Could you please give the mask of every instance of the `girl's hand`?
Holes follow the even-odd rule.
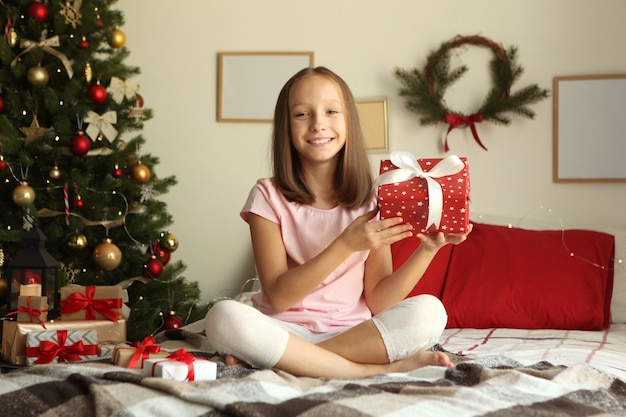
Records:
[[[409,224],[403,223],[403,219],[399,217],[390,218],[382,220],[372,221],[378,212],[378,208],[375,209],[360,216],[353,221],[344,231],[339,237],[353,251],[361,251],[374,249],[391,244],[411,236],[413,227]]]
[[[420,238],[421,242],[420,248],[422,248],[429,251],[436,252],[442,247],[448,244],[459,244],[466,240],[469,233],[472,231],[473,226],[470,222],[467,232],[463,233],[446,233],[440,232],[427,235],[420,233],[417,236]]]

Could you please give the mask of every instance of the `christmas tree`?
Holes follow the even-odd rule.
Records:
[[[181,276],[186,265],[171,258],[179,242],[168,228],[173,222],[165,204],[157,198],[177,183],[174,177],[159,178],[156,172],[158,158],[142,151],[145,140],[140,133],[144,123],[153,117],[152,111],[145,107],[136,77],[141,70],[123,63],[130,53],[125,46],[124,14],[111,8],[116,0],[0,0],[0,21],[5,38],[0,42],[0,266],[7,263],[22,247],[22,235],[31,227],[37,226],[47,238],[47,250],[59,263],[60,284],[99,285],[125,285],[128,289],[128,340],[138,340],[161,329],[174,328],[202,318],[209,306],[200,301],[199,286]],[[0,286],[0,303],[11,279],[4,270]]]

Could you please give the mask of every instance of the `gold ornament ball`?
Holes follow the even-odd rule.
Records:
[[[50,170],[49,175],[51,179],[59,179],[61,176],[61,172],[57,165],[55,166]]]
[[[29,186],[27,182],[23,182],[15,188],[12,195],[13,200],[15,204],[22,207],[30,204],[34,203],[35,199],[35,192],[33,188]]]
[[[34,67],[30,68],[27,74],[27,79],[30,84],[35,87],[45,87],[49,80],[49,76],[48,71],[44,68],[39,65]]]
[[[134,165],[131,169],[130,175],[133,180],[134,181],[139,184],[146,184],[150,179],[151,174],[149,168],[145,165],[141,163],[137,163],[139,164]]]
[[[84,234],[77,232],[71,234],[68,238],[68,244],[69,248],[75,251],[81,251],[85,249],[88,245],[87,237]]]
[[[162,250],[169,253],[176,251],[178,247],[179,243],[177,237],[170,232],[162,233],[160,238],[159,245]]]
[[[107,271],[111,271],[117,268],[120,264],[122,260],[122,254],[119,248],[114,244],[112,242],[110,238],[106,238],[103,242],[96,247],[93,253],[93,259],[96,264],[101,268]]]
[[[126,36],[124,32],[117,28],[112,31],[108,40],[109,45],[114,48],[118,48],[117,49],[121,48],[125,45],[126,41]]]
[[[9,283],[8,278],[4,276],[0,276],[0,298],[4,298],[6,295],[9,287]]]

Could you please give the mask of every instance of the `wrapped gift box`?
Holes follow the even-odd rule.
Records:
[[[380,174],[375,183],[381,218],[400,217],[414,226],[414,232],[431,233],[440,231],[448,233],[462,233],[467,230],[469,223],[470,182],[467,159],[454,156],[443,158],[433,158],[415,159],[409,152],[393,152],[390,160],[381,160]]]
[[[18,298],[17,321],[27,323],[38,323],[45,327],[44,322],[47,320],[48,310],[47,296],[19,296]]]
[[[209,360],[196,358],[189,353],[184,351],[184,349],[180,349],[163,359],[149,359],[145,360],[143,369],[145,375],[150,376],[179,381],[198,381],[215,380],[217,372],[217,363]]]
[[[62,330],[49,330],[29,332],[26,336],[26,360],[28,365],[67,362],[75,362],[94,359],[98,359],[98,338],[96,330]]]
[[[160,346],[156,345],[153,337],[148,337],[139,343],[135,343],[130,346],[117,346],[113,352],[112,361],[115,365],[128,368],[139,369],[143,369],[145,360],[154,359],[165,358],[170,355],[169,351],[161,350]]]
[[[88,321],[80,320],[76,321],[57,320],[44,323],[47,330],[94,330],[97,332],[99,344],[118,344],[126,341],[126,320],[120,320],[116,323],[108,320],[100,320]],[[26,365],[26,337],[30,332],[42,331],[42,325],[38,323],[23,323],[5,320],[3,324],[2,347],[2,356],[5,361],[13,364],[22,365]]]
[[[119,286],[81,286],[71,285],[60,288],[60,296],[61,318],[64,320],[106,320],[117,321],[122,317],[122,301],[123,289]]]

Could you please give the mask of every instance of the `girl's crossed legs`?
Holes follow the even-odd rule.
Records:
[[[209,340],[220,354],[233,356],[257,368],[276,368],[298,375],[314,377],[358,377],[389,372],[403,372],[430,365],[451,367],[450,361],[445,353],[423,350],[436,343],[445,327],[447,316],[444,307],[436,297],[429,295],[419,295],[402,301],[371,319],[344,331],[324,334],[314,333],[301,326],[271,318],[252,307],[232,300],[221,301],[210,309],[205,320],[206,333]]]

